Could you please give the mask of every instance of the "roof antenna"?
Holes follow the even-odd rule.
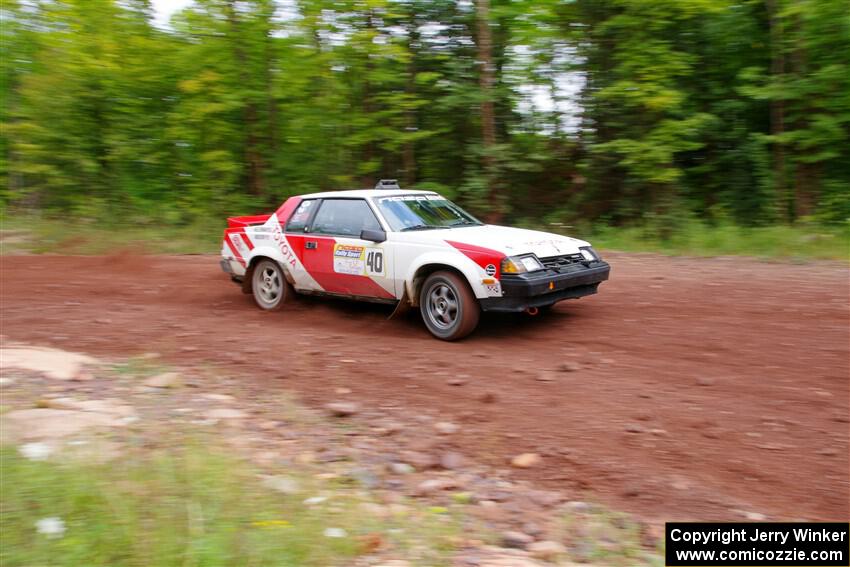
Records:
[[[378,190],[394,190],[400,189],[397,179],[382,179],[376,184],[375,189]]]

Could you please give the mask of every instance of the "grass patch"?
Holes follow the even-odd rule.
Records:
[[[559,524],[559,537],[570,543],[569,550],[570,559],[583,563],[600,563],[611,566],[634,567],[640,566],[651,567],[663,567],[663,549],[647,550],[641,540],[641,527],[628,515],[612,511],[599,506],[593,506],[587,510],[583,511],[570,512],[561,516]]]
[[[451,518],[424,513],[396,521],[410,530],[393,529],[393,519],[371,517],[358,507],[364,495],[356,491],[334,491],[325,504],[308,507],[302,501],[320,489],[309,479],[298,480],[311,490],[289,496],[264,487],[249,464],[195,440],[176,447],[129,451],[120,460],[98,465],[68,459],[60,463],[27,461],[11,448],[2,449],[2,486],[0,490],[0,564],[6,566],[27,565],[110,566],[187,565],[297,566],[348,564],[353,556],[372,551],[367,546],[377,538],[399,551],[410,545],[410,536],[433,538],[428,545],[437,555],[428,558],[428,564],[441,564],[440,549],[456,530]],[[67,529],[60,538],[37,533],[36,522],[46,517],[60,517]],[[346,537],[326,537],[328,527],[345,529]]]
[[[749,228],[732,225],[709,226],[702,223],[690,223],[666,238],[659,237],[655,231],[646,227],[619,228],[607,227],[596,227],[588,238],[597,248],[618,250],[630,252],[654,252],[671,255],[708,256],[746,256],[773,259],[799,260],[828,259],[848,261],[850,257],[850,229],[828,229],[806,226],[776,226]]]
[[[113,226],[75,221],[64,222],[33,217],[19,219],[3,218],[0,222],[2,229],[0,253],[5,254],[26,252],[31,253],[78,254],[87,255],[102,254],[121,249],[135,249],[149,253],[179,254],[213,253],[218,252],[226,220],[202,222],[187,226],[152,225],[148,226]]]
[[[744,227],[728,224],[713,226],[697,221],[683,223],[679,229],[664,237],[651,225],[620,228],[597,223],[584,229],[561,224],[519,223],[532,228],[569,235],[590,240],[596,248],[632,252],[652,252],[671,255],[706,256],[746,256],[770,259],[802,260],[825,259],[850,261],[850,227],[828,228],[806,225],[792,226]],[[136,249],[150,253],[218,253],[226,219],[214,220],[181,227],[164,225],[140,226],[110,226],[81,222],[63,222],[35,217],[0,220],[0,254],[21,253],[101,254],[122,249]]]

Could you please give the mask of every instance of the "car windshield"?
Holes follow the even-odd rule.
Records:
[[[396,231],[407,231],[435,229],[482,225],[480,221],[450,201],[438,195],[395,195],[397,196],[380,197],[376,199],[379,208],[392,229]]]

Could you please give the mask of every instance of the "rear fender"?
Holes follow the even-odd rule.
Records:
[[[278,263],[282,270],[285,278],[289,284],[294,286],[295,282],[287,262],[279,250],[274,247],[268,246],[254,247],[247,261],[247,266],[244,278],[242,284],[242,289],[244,293],[251,293],[251,282],[253,275],[253,271],[258,262],[264,259],[269,259]]]

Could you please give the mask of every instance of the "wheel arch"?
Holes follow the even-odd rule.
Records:
[[[268,255],[260,252],[253,255],[250,259],[246,267],[246,271],[242,283],[242,292],[246,294],[252,294],[252,282],[254,269],[259,262],[263,260],[269,260],[275,262],[280,266],[285,278],[290,285],[294,285],[294,279],[284,263],[270,254]]]
[[[467,274],[459,268],[450,264],[438,261],[432,261],[420,265],[409,279],[406,285],[411,306],[419,306],[419,296],[422,286],[427,278],[432,274],[438,271],[446,271],[454,273],[463,279],[470,287],[474,296],[476,290]]]

